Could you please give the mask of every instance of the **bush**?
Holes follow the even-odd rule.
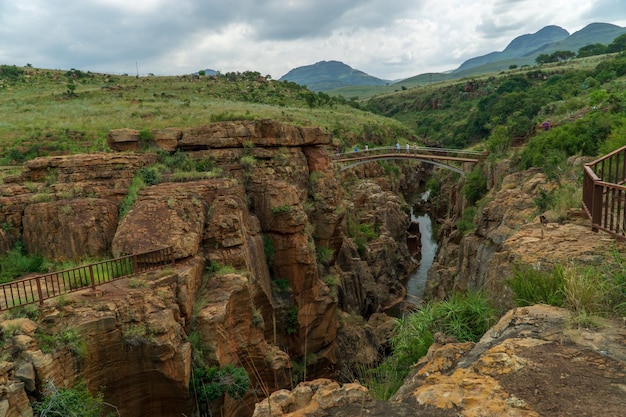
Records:
[[[463,211],[462,216],[457,225],[457,228],[462,235],[466,235],[476,230],[476,226],[474,220],[476,209],[475,207],[469,207]]]
[[[326,266],[332,261],[334,253],[333,249],[323,246],[317,246],[316,249],[317,262],[322,264]]]
[[[45,258],[40,255],[34,254],[27,254],[22,242],[18,240],[10,251],[0,257],[0,283],[4,283],[9,282],[26,274],[34,272],[37,273],[41,273],[46,272],[45,267]]]
[[[92,396],[87,387],[84,381],[80,381],[71,388],[57,388],[51,381],[46,384],[44,399],[40,402],[35,403],[34,410],[37,415],[43,417],[67,417],[71,416],[82,417],[102,417],[104,406],[102,395]]]
[[[473,205],[485,195],[487,191],[487,179],[481,167],[478,166],[466,176],[465,183],[462,190],[465,197],[470,205]]]
[[[273,242],[273,241],[269,236],[265,235],[263,235],[263,246],[265,257],[269,267],[273,265],[275,253],[275,248]]]
[[[231,397],[235,399],[241,399],[250,387],[250,381],[246,372],[243,368],[229,365],[220,368],[207,366],[200,368],[194,368],[192,375],[192,385],[198,400],[204,403],[209,403],[221,397],[226,393]]]
[[[149,186],[158,184],[160,180],[161,175],[157,168],[153,166],[154,167],[144,167],[139,170],[139,174],[143,180],[144,184]]]

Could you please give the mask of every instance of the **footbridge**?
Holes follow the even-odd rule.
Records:
[[[424,147],[399,148],[390,146],[388,147],[379,147],[363,150],[356,149],[352,152],[340,153],[336,153],[333,159],[333,163],[341,167],[340,170],[346,170],[362,164],[374,161],[389,160],[410,160],[427,163],[453,171],[463,175],[467,172],[472,170],[475,165],[486,157],[488,153],[475,151],[444,148]]]

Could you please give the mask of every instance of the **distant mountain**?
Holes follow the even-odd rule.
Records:
[[[507,59],[523,57],[528,55],[555,42],[565,39],[571,35],[564,29],[557,26],[547,26],[533,34],[526,34],[516,38],[501,52],[492,52],[488,54],[470,59],[461,64],[453,73],[459,72],[484,65],[493,62]]]
[[[203,70],[205,74],[204,75],[208,76],[212,76],[217,74],[217,71],[216,71],[212,69],[205,69]],[[196,72],[195,75],[198,75],[199,73],[200,72]]]
[[[550,54],[556,51],[571,51],[577,53],[580,48],[587,45],[598,43],[608,45],[618,36],[626,32],[626,28],[606,23],[592,23],[571,35],[564,29],[557,26],[548,26],[533,34],[528,34],[517,37],[501,52],[494,52],[478,57],[467,60],[451,73],[461,76],[490,72],[506,69],[513,65],[534,65],[536,57],[541,54]]]
[[[342,87],[359,85],[376,86],[390,85],[391,81],[383,80],[369,75],[361,71],[354,69],[347,65],[339,61],[320,61],[315,64],[296,68],[291,70],[279,79],[279,81],[290,81],[307,87],[313,91],[320,92]]]

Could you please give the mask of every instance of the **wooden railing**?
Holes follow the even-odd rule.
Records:
[[[626,147],[622,147],[603,157],[584,166],[583,192],[583,207],[591,221],[593,231],[602,230],[622,238],[626,238],[626,186]]]
[[[90,287],[94,290],[99,285],[116,280],[168,265],[174,265],[175,261],[172,246],[147,252],[119,257],[62,271],[49,273],[7,283],[0,285],[0,311],[28,304],[35,303],[43,304],[44,300]]]

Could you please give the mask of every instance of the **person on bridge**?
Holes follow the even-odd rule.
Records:
[[[396,144],[396,153],[399,153],[400,151],[400,145],[398,141]]]
[[[368,154],[369,152],[369,148],[367,144],[365,146],[365,153]]]
[[[356,144],[354,147],[354,151],[356,154],[359,150],[358,146]]]
[[[406,144],[406,152],[407,154],[410,153],[410,146],[408,142]]]
[[[413,148],[415,153],[417,154],[418,148],[417,142],[415,142]]]

